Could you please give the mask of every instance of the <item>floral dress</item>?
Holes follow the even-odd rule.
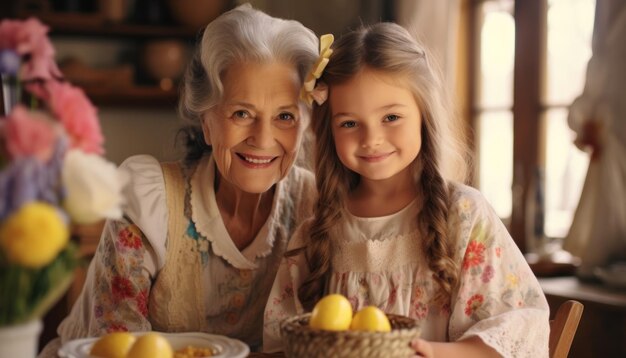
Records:
[[[453,291],[448,304],[435,304],[433,298],[437,289],[419,241],[422,236],[415,219],[421,210],[420,203],[416,200],[400,211],[389,216],[370,218],[357,217],[347,213],[331,239],[331,269],[328,292],[345,294],[356,310],[368,305],[374,305],[389,313],[408,316],[417,320],[421,326],[421,337],[431,341],[453,341],[476,336],[505,357],[548,357],[549,307],[536,278],[500,220],[478,191],[463,185],[451,184],[451,203],[448,220],[448,233],[455,244],[458,265],[459,284]],[[281,350],[279,322],[287,317],[304,312],[296,293],[308,273],[304,254],[283,258],[265,311],[264,334],[264,351]],[[306,240],[299,228],[289,244],[289,250],[305,246]]]
[[[167,173],[153,157],[137,156],[128,159],[120,168],[121,173],[128,174],[132,181],[125,194],[128,201],[124,220],[107,222],[94,258],[90,264],[84,289],[69,315],[57,329],[64,343],[69,339],[100,335],[114,331],[199,331],[226,335],[243,340],[254,349],[261,346],[263,310],[278,266],[296,224],[310,215],[314,191],[314,180],[310,172],[294,167],[286,178],[276,185],[272,210],[266,222],[250,245],[240,252],[233,243],[221,218],[214,191],[215,165],[211,157],[205,157],[183,182],[181,194],[176,197],[166,190]],[[171,237],[173,224],[181,227],[179,239]],[[173,214],[171,208],[177,200],[181,203]],[[198,262],[196,266],[184,265],[191,261]],[[184,287],[195,287],[191,291]],[[192,316],[196,319],[183,319]]]

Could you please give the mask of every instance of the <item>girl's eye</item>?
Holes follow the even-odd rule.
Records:
[[[351,128],[356,127],[356,122],[354,121],[345,121],[341,123],[340,122],[340,127],[347,128]]]
[[[401,118],[399,116],[394,114],[390,114],[390,115],[385,116],[385,122],[391,122],[396,121]]]

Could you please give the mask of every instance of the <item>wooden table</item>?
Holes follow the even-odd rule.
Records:
[[[626,357],[626,291],[612,289],[597,283],[587,283],[579,281],[576,277],[539,278],[539,282],[547,298],[552,314],[554,313],[560,304],[569,299],[577,300],[584,304],[584,310],[569,356],[570,358],[591,357]]]

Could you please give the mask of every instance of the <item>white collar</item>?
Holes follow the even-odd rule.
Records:
[[[259,266],[254,262],[258,258],[267,256],[272,252],[275,236],[275,226],[279,221],[278,215],[283,195],[283,186],[280,181],[276,186],[270,215],[251,244],[242,251],[237,248],[227,231],[223,221],[216,201],[214,188],[215,176],[215,164],[212,156],[207,156],[201,160],[192,176],[190,192],[191,218],[195,225],[197,232],[211,243],[212,251],[238,269],[255,269]]]

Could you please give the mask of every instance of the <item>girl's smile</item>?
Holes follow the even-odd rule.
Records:
[[[384,161],[386,159],[395,153],[396,152],[390,152],[388,153],[379,154],[363,155],[359,155],[359,159],[360,158],[365,161],[371,163],[376,163]]]

